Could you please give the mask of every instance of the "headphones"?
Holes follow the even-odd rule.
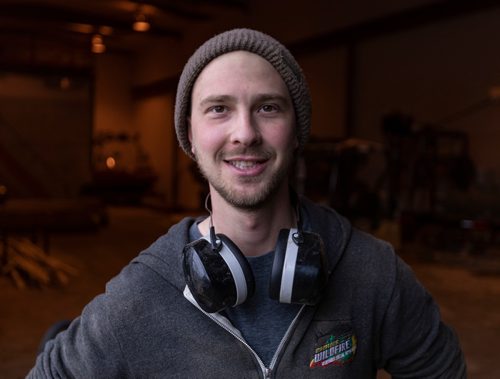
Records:
[[[198,305],[207,313],[219,312],[229,307],[240,305],[253,295],[255,287],[254,277],[249,262],[233,241],[223,234],[216,234],[214,226],[210,225],[210,234],[188,244],[183,248],[183,269],[187,285]],[[317,304],[327,280],[326,257],[322,240],[319,234],[301,230],[300,219],[298,229],[281,229],[275,248],[275,254],[271,274],[269,293],[269,297],[282,303],[306,304],[311,305]]]

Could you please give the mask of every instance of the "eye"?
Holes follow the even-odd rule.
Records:
[[[266,113],[277,112],[279,109],[277,105],[273,104],[264,104],[260,107],[259,111]]]
[[[218,114],[222,113],[226,111],[226,107],[222,105],[216,105],[209,108],[209,112],[212,113]]]

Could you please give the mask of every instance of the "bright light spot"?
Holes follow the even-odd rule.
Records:
[[[106,167],[109,169],[114,169],[116,165],[116,162],[114,158],[112,157],[108,157],[106,160]]]

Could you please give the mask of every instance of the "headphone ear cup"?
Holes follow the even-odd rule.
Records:
[[[279,234],[275,249],[273,264],[271,274],[269,293],[270,298],[282,302],[287,302],[283,299],[286,297],[288,298],[293,286],[282,283],[285,268],[285,258],[287,257],[288,241],[291,229],[282,229]],[[282,292],[282,284],[285,285]]]
[[[238,299],[234,306],[241,304],[254,295],[255,289],[255,279],[250,264],[247,259],[235,243],[229,238],[223,234],[217,234],[217,238],[222,242],[223,247],[220,253],[228,264],[232,274],[238,294],[239,294]]]
[[[223,235],[217,235],[221,245],[215,250],[208,238],[204,237],[185,246],[183,252],[183,267],[185,279],[190,291],[198,304],[203,310],[209,313],[219,312],[229,307],[238,305],[244,302],[248,297],[252,296],[255,288],[254,279],[249,263],[239,249],[230,239]]]
[[[312,305],[316,304],[319,300],[327,280],[326,261],[326,256],[321,238],[318,234],[309,232],[299,231],[295,229],[283,229],[280,232],[275,252],[270,285],[270,297],[283,303],[307,304]]]

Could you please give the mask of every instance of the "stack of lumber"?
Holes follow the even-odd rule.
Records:
[[[38,246],[30,241],[30,239],[9,237],[8,242],[8,249],[4,246],[3,256],[5,261],[0,270],[1,274],[10,278],[18,289],[23,289],[29,286],[43,287],[52,286],[59,286],[68,284],[70,276],[77,275],[77,270],[69,265],[52,256],[48,255]]]

